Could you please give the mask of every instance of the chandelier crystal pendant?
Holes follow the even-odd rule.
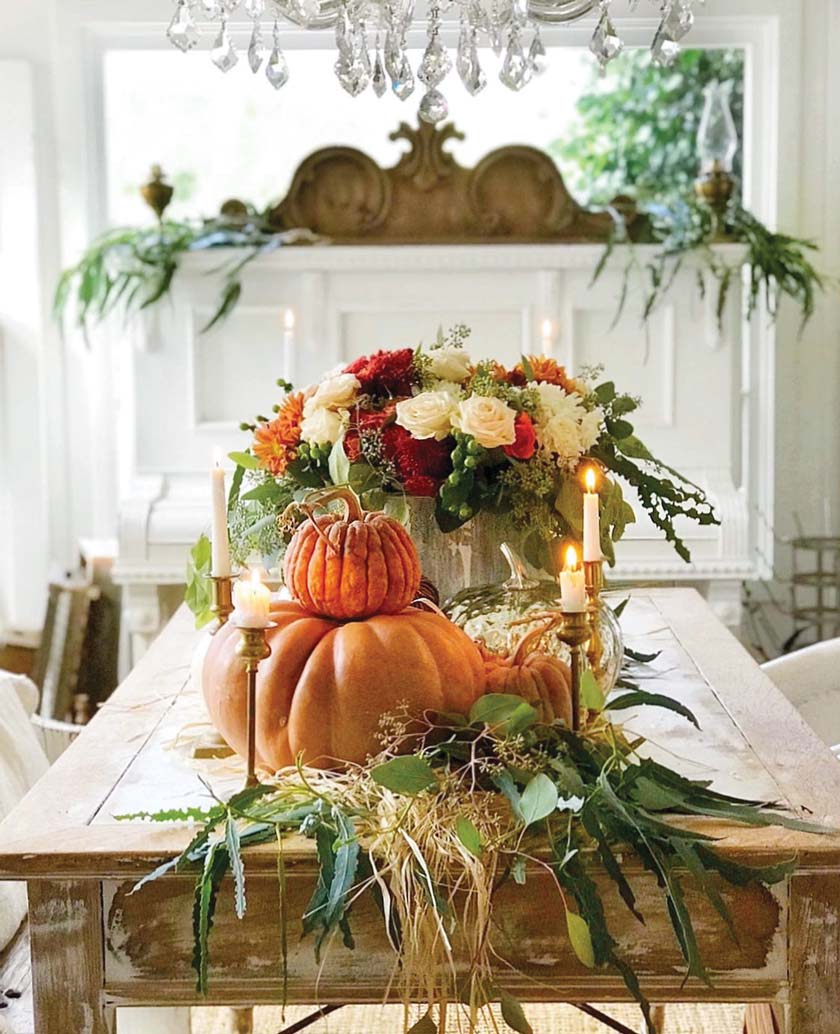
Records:
[[[241,17],[251,27],[247,61],[255,74],[266,61],[266,77],[277,90],[289,80],[289,70],[278,42],[280,18],[304,30],[334,29],[337,55],[335,73],[342,87],[353,97],[371,88],[379,98],[389,89],[403,101],[414,92],[417,79],[425,89],[418,112],[425,121],[436,124],[447,117],[448,105],[442,89],[454,66],[466,92],[474,96],[486,87],[488,72],[479,61],[479,47],[487,43],[499,59],[498,78],[509,90],[520,91],[545,68],[546,51],[540,36],[540,26],[567,24],[592,15],[597,20],[589,48],[603,72],[625,47],[615,20],[622,6],[634,11],[644,0],[431,0],[428,8],[426,49],[415,72],[407,55],[407,33],[414,23],[415,0],[175,0],[175,9],[166,33],[172,44],[184,53],[197,46],[202,36],[201,22],[210,23],[210,57],[223,73],[237,65],[239,55],[229,27],[232,18]],[[694,8],[706,0],[647,0],[660,14],[651,45],[652,59],[663,68],[671,65],[679,54],[682,42],[694,24]],[[453,12],[460,28],[454,61],[442,37],[444,13]],[[269,56],[264,41],[263,18],[272,26],[273,47]]]

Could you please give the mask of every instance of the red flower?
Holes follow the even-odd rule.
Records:
[[[515,422],[515,442],[503,447],[505,453],[512,458],[523,460],[530,459],[534,454],[536,446],[536,433],[531,418],[528,413],[522,412],[517,415]]]
[[[429,477],[416,476],[407,478],[404,483],[404,487],[407,494],[412,496],[427,497],[435,497],[438,493],[441,483],[439,480]]]
[[[397,350],[382,350],[372,355],[359,358],[345,368],[345,372],[356,376],[364,393],[375,396],[408,396],[418,379],[414,366],[414,354],[412,349],[401,349]]]
[[[453,443],[450,438],[439,442],[434,439],[421,440],[413,438],[405,429],[395,426],[395,430],[402,432],[395,441],[395,459],[398,472],[403,480],[415,478],[432,478],[442,482],[452,471],[451,454]]]

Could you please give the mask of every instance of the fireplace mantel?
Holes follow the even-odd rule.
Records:
[[[432,340],[440,324],[465,323],[473,327],[472,352],[513,363],[522,352],[549,352],[572,369],[603,362],[608,377],[646,401],[635,423],[652,450],[711,492],[723,520],[721,528],[683,527],[694,561],[685,566],[646,519],[631,527],[618,547],[617,579],[704,583],[720,602],[729,621],[736,622],[739,581],[766,575],[773,555],[758,515],[769,512],[772,495],[772,358],[753,346],[735,290],[718,330],[714,287],[701,299],[692,260],[685,261],[669,292],[645,326],[640,319],[641,282],[634,279],[622,318],[612,326],[630,252],[618,246],[598,282],[590,283],[603,246],[596,244],[366,245],[292,246],[252,262],[244,272],[242,299],[227,321],[201,334],[218,301],[224,251],[188,256],[183,262],[171,306],[161,306],[148,316],[131,355],[122,482],[127,486],[120,509],[118,579],[124,587],[130,659],[134,661],[167,616],[162,587],[181,584],[189,546],[209,522],[209,495],[206,472],[213,446],[229,452],[244,446],[238,421],[271,411],[278,376],[302,386],[364,352]],[[297,316],[294,349],[283,354],[283,312],[291,307]],[[744,256],[740,246],[719,245],[719,256],[734,265]],[[653,249],[637,244],[632,253],[641,267]]]

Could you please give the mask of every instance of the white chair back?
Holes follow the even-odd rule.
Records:
[[[763,669],[766,673],[798,710],[804,719],[828,746],[840,756],[840,637],[816,644],[764,664]]]

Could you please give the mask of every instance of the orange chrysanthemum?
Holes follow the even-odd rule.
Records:
[[[296,449],[301,440],[300,428],[303,416],[304,395],[300,392],[288,395],[274,419],[256,428],[252,450],[261,467],[268,470],[275,476],[282,475],[291,461],[297,456]]]
[[[564,367],[557,363],[555,359],[544,356],[529,356],[528,359],[533,375],[529,380],[538,383],[546,383],[560,386],[568,393],[579,392],[579,386],[576,380],[568,376]],[[515,372],[525,378],[525,371],[521,363],[515,367]]]

